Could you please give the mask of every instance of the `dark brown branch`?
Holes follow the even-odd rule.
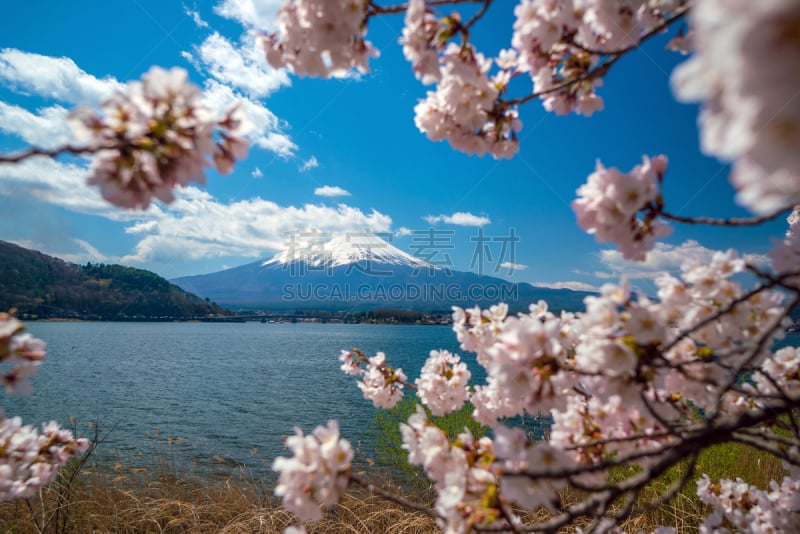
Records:
[[[351,474],[349,478],[350,482],[362,487],[372,494],[379,496],[403,507],[412,510],[422,513],[436,519],[442,519],[439,515],[427,506],[401,497],[379,487],[357,476]]]
[[[784,288],[797,294],[800,294],[800,287],[786,283],[786,280],[800,276],[800,268],[777,275],[777,276],[759,269],[753,265],[746,265],[747,269],[757,276],[773,284]],[[787,308],[785,315],[789,315],[792,310]]]
[[[776,436],[765,437],[747,431],[750,429],[742,429],[733,434],[732,440],[760,450],[794,464],[798,464],[798,458],[790,456],[788,451],[797,446],[797,442],[792,440]],[[769,442],[774,441],[777,445]]]
[[[647,32],[643,34],[641,38],[635,43],[627,47],[615,50],[598,50],[590,48],[573,40],[568,43],[582,51],[592,55],[603,56],[620,56],[639,48],[642,43],[665,30],[674,22],[684,17],[690,10],[690,5],[688,2],[681,6],[669,17],[665,19],[659,24]]]
[[[467,31],[484,16],[488,9],[490,7],[494,0],[483,0],[484,4],[479,11],[464,24],[463,27]]]
[[[505,107],[510,107],[524,104],[541,97],[549,94],[561,91],[579,83],[604,76],[615,62],[619,60],[622,56],[616,56],[597,67],[593,70],[587,72],[575,78],[567,80],[548,89],[536,92],[526,96],[502,102]]]
[[[367,16],[399,14],[406,12],[408,8],[408,4],[401,4],[390,6],[381,6],[373,1],[371,1],[369,5],[369,12]],[[487,0],[426,0],[426,6],[431,7],[451,5],[485,3]]]
[[[48,150],[32,147],[18,153],[9,155],[4,155],[0,154],[0,163],[18,163],[32,157],[39,156],[44,156],[54,158],[59,155],[64,154],[81,155],[94,154],[102,150],[119,148],[114,146],[86,147],[82,147],[67,145]]]
[[[764,216],[739,218],[732,218],[688,217],[681,216],[664,211],[658,211],[658,214],[665,219],[687,224],[698,224],[722,226],[755,226],[775,219],[781,215],[786,213],[792,209],[791,207],[786,207]]]
[[[686,329],[679,332],[677,336],[660,351],[666,353],[691,334],[717,320],[723,316],[729,313],[738,305],[748,300],[759,293],[777,286],[783,286],[784,280],[793,276],[797,276],[797,272],[786,273],[778,277],[774,277],[760,272],[753,267],[748,266],[748,269],[767,279],[767,282],[749,291],[734,299],[724,307],[720,308],[717,312]],[[782,316],[786,315],[792,310],[787,308]]]
[[[667,28],[672,24],[686,16],[690,9],[690,5],[684,5],[671,16],[655,27],[641,36],[637,43],[629,47],[615,51],[606,52],[596,51],[580,46],[575,43],[569,43],[580,50],[593,55],[597,55],[610,58],[595,68],[575,78],[567,80],[548,89],[536,92],[524,97],[505,101],[504,105],[508,107],[520,105],[552,93],[561,91],[579,83],[603,77],[618,60],[629,52],[639,48],[642,44]]]
[[[652,500],[644,506],[644,508],[636,513],[637,516],[647,512],[661,507],[681,491],[682,488],[689,482],[696,472],[696,464],[699,454],[692,454],[688,460],[689,464],[686,471],[679,480],[674,483],[661,495],[656,499]],[[621,516],[616,519],[623,519]]]
[[[758,356],[765,347],[768,339],[781,327],[783,320],[800,302],[800,295],[796,295],[792,301],[786,308],[783,314],[772,321],[772,325],[763,332],[761,337],[750,351],[749,356],[739,365],[739,370],[750,365]],[[739,378],[739,372],[730,374],[731,375],[720,389],[716,405],[708,420],[710,424],[719,417],[721,413],[720,408],[724,393],[728,391],[736,382]]]
[[[731,439],[734,442],[749,446],[751,447],[767,453],[788,463],[795,466],[799,465],[800,463],[796,457],[793,457],[779,447],[771,447],[767,443],[741,436],[737,436]]]

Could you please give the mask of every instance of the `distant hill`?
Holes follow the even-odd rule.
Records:
[[[552,311],[583,309],[583,299],[592,293],[571,290],[537,287],[527,283],[516,283],[494,277],[442,268],[405,253],[373,234],[360,234],[356,236],[338,236],[325,243],[313,243],[280,251],[271,258],[210,274],[181,277],[172,281],[186,290],[211,299],[232,309],[315,310],[359,312],[387,308],[430,312],[449,313],[452,306],[470,307],[476,305],[485,307],[504,300],[513,312],[527,310],[530,304],[544,298]]]
[[[17,309],[20,315],[28,314],[43,318],[54,317],[69,317],[110,320],[153,319],[167,320],[210,315],[222,315],[230,313],[217,305],[185,291],[152,272],[118,265],[93,264],[77,265],[0,240],[0,310]]]

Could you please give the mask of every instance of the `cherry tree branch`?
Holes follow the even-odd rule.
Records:
[[[681,19],[690,11],[691,6],[688,2],[677,8],[675,12],[660,23],[642,35],[638,42],[627,47],[615,50],[608,50],[608,51],[593,49],[579,43],[573,39],[570,44],[591,55],[604,56],[620,56],[639,48],[643,42],[664,31],[674,22]]]
[[[365,489],[370,493],[378,496],[411,510],[417,511],[436,519],[441,519],[437,513],[427,506],[404,498],[371,483],[357,476],[351,474],[349,478],[350,482],[359,486]]]
[[[477,13],[470,18],[463,26],[464,30],[468,30],[483,17],[494,0],[483,0],[484,4]]]
[[[52,149],[44,149],[31,147],[15,154],[7,155],[0,154],[0,163],[18,163],[35,156],[43,156],[53,158],[63,154],[82,155],[94,154],[103,150],[118,148],[117,146],[97,146],[93,147],[87,146],[80,146],[66,145]]]
[[[732,218],[692,217],[681,216],[667,212],[662,210],[658,210],[657,214],[665,219],[677,222],[688,224],[699,224],[721,226],[755,226],[775,219],[791,211],[792,207],[785,207],[766,215],[754,217]]]
[[[381,6],[374,1],[370,1],[369,6],[369,11],[367,16],[399,14],[406,12],[408,8],[408,4],[401,4],[389,6]],[[450,5],[469,4],[486,3],[490,3],[494,0],[466,0],[426,0],[426,6],[431,7]]]
[[[594,69],[587,72],[575,78],[567,80],[550,88],[522,97],[502,102],[506,108],[523,104],[549,94],[561,91],[579,83],[603,77],[618,60],[628,53],[638,48],[645,42],[666,29],[675,22],[685,17],[689,12],[690,8],[688,4],[681,7],[671,16],[665,19],[661,23],[642,35],[638,42],[632,46],[615,51],[605,52],[592,50],[584,47],[573,41],[569,43],[582,51],[594,55],[604,56],[609,58]]]
[[[800,274],[800,270],[782,274],[777,277],[773,277],[756,269],[757,268],[748,265],[748,269],[767,279],[766,283],[762,284],[734,299],[711,315],[689,327],[679,332],[677,336],[669,343],[661,349],[661,353],[666,353],[688,336],[731,312],[736,306],[748,300],[754,296],[766,290],[779,286],[784,286],[784,280]],[[785,310],[784,315],[788,315],[796,304]]]

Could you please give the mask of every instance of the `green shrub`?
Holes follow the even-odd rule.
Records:
[[[408,464],[408,452],[402,448],[402,437],[399,425],[406,422],[411,415],[415,413],[420,402],[413,394],[406,394],[392,410],[378,410],[375,415],[373,425],[367,432],[374,446],[375,458],[382,468],[387,469],[396,481],[414,491],[423,491],[431,486],[422,469]],[[466,428],[476,439],[486,435],[489,429],[474,420],[472,416],[473,408],[472,403],[465,403],[459,410],[440,416],[434,416],[425,408],[430,421],[446,433],[451,441]]]

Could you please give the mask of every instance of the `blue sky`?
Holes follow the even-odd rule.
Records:
[[[150,0],[85,1],[76,3],[43,0],[6,6],[0,25],[0,151],[7,153],[32,145],[52,147],[70,140],[64,118],[69,109],[82,102],[95,105],[122,83],[139,78],[150,66],[183,67],[219,106],[241,97],[253,125],[251,154],[228,177],[209,172],[208,187],[183,189],[174,205],[155,205],[145,212],[125,212],[103,204],[96,191],[83,184],[87,160],[34,160],[19,166],[0,165],[0,238],[77,262],[114,262],[149,269],[169,278],[215,271],[270,256],[285,243],[287,231],[356,232],[368,230],[385,233],[396,247],[412,254],[424,244],[423,232],[434,229],[441,245],[438,258],[449,257],[455,270],[477,270],[515,280],[556,287],[590,288],[627,274],[635,285],[651,292],[650,280],[656,272],[675,271],[687,257],[703,261],[713,249],[736,248],[750,254],[762,255],[772,246],[768,236],[782,235],[782,221],[746,230],[674,226],[674,233],[641,266],[622,261],[620,255],[579,230],[569,204],[598,160],[626,171],[640,162],[643,155],[667,154],[670,160],[664,191],[669,210],[682,215],[740,216],[747,213],[735,205],[726,164],[702,155],[698,145],[697,106],[674,102],[669,85],[670,72],[684,57],[663,50],[667,37],[656,39],[616,64],[599,90],[607,108],[591,117],[550,115],[536,101],[521,107],[521,149],[515,159],[499,161],[456,153],[445,143],[431,143],[413,125],[413,107],[427,90],[413,75],[397,43],[402,27],[402,16],[373,20],[367,37],[382,52],[367,75],[337,80],[299,79],[269,68],[253,44],[252,28],[270,30],[277,0],[218,0],[185,4]],[[511,2],[496,2],[474,36],[480,49],[490,55],[509,45],[512,20]],[[476,258],[476,236],[482,231],[492,257]],[[501,255],[502,240],[513,233],[520,239],[514,248]],[[499,266],[515,262],[517,270]]]

